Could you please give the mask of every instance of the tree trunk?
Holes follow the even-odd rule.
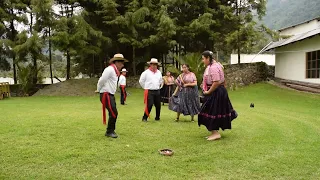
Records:
[[[90,77],[92,78],[94,76],[95,72],[95,55],[93,53],[93,64],[92,75]]]
[[[165,66],[163,62],[163,54],[161,54],[161,62],[160,60],[162,67],[162,73],[165,73]]]
[[[52,65],[52,54],[51,39],[51,27],[49,27],[49,62],[50,72],[51,84],[53,84],[53,80]]]
[[[30,33],[32,36],[33,31],[33,27],[32,29],[33,25],[33,16],[32,9],[30,6],[30,12],[31,10],[30,15],[30,21],[31,19],[30,24]]]
[[[64,9],[62,4],[60,5],[61,11],[61,16],[64,16]]]
[[[13,70],[14,80],[14,84],[17,84],[17,80],[16,65],[16,58],[14,52],[12,52],[13,54],[13,58],[12,56],[13,62]],[[12,19],[10,23],[11,33],[11,41],[14,42],[15,38],[15,33],[14,22]],[[14,12],[13,13],[13,9],[12,8],[10,12],[11,14],[12,16]]]
[[[242,63],[241,62],[240,57],[240,39],[239,35],[240,31],[240,26],[241,22],[240,18],[240,14],[241,0],[240,0],[240,4],[239,5],[238,0],[236,2],[236,6],[237,10],[236,8],[236,13],[238,17],[239,21],[237,33],[237,48],[238,60],[238,64]]]
[[[98,75],[101,76],[99,75],[103,72],[104,68],[104,59],[102,58],[101,60],[101,55],[99,55],[100,66],[100,70]]]
[[[70,61],[70,54],[68,49],[67,51],[67,78],[65,79],[69,80],[70,78],[70,66],[71,68]]]
[[[165,54],[165,64],[167,64],[167,54]]]
[[[238,54],[238,64],[240,64],[241,63],[241,60],[240,60],[240,45],[239,45],[239,40],[238,40],[237,54]],[[239,38],[238,38],[239,39]]]
[[[175,52],[177,57],[179,58],[178,45],[176,45],[175,48],[176,48]],[[179,63],[177,59],[176,62],[176,68],[177,68],[181,69],[179,67]]]
[[[32,55],[33,59],[33,73],[32,71],[33,76],[32,79],[33,77],[32,81],[35,86],[37,83],[37,69],[38,71],[37,64],[37,55],[33,54],[35,55]],[[30,4],[29,3],[30,13],[30,25],[29,29],[30,28],[29,30],[32,37],[33,35],[33,17],[32,8]]]
[[[13,63],[13,67],[14,79],[14,84],[17,84],[17,76],[16,69],[16,65],[17,64]],[[15,55],[13,58],[13,62],[15,62]]]
[[[33,56],[33,73],[32,71],[33,75],[33,84],[36,85],[37,83],[37,69],[38,71],[37,66],[37,56]]]
[[[162,62],[163,60],[162,66],[163,68],[163,72],[166,72],[166,65],[165,54],[162,54],[162,60],[163,58]]]
[[[135,48],[133,45],[132,50],[132,62],[133,70],[133,74],[135,77],[137,73],[136,72],[136,67],[135,54]]]

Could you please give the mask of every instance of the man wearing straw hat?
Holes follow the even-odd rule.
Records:
[[[115,54],[113,58],[109,61],[110,65],[106,68],[105,69],[100,78],[97,85],[97,90],[100,94],[100,100],[102,104],[103,116],[103,124],[106,124],[106,114],[105,109],[107,109],[109,113],[108,125],[106,131],[105,136],[115,138],[119,137],[118,136],[115,131],[116,122],[118,114],[117,108],[116,107],[116,103],[114,95],[118,86],[117,84],[119,76],[120,76],[120,71],[123,67],[125,62],[129,62],[126,60],[122,54]]]
[[[121,97],[120,101],[121,105],[125,105],[126,97],[127,97],[126,86],[126,73],[128,72],[124,67],[121,71],[121,75],[120,75],[118,84],[119,84],[120,89]]]
[[[153,105],[155,105],[156,109],[156,113],[155,120],[158,121],[160,120],[160,118],[161,102],[160,87],[163,81],[161,72],[158,69],[159,63],[157,59],[153,58],[147,63],[149,64],[149,68],[144,71],[141,75],[139,82],[142,88],[145,90],[144,95],[144,101],[145,105],[144,114],[142,120],[143,122],[147,122],[147,120],[151,111]]]

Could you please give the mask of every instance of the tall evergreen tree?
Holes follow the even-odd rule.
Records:
[[[126,6],[127,10],[125,14],[117,19],[116,23],[122,24],[124,28],[123,31],[118,34],[119,42],[131,46],[132,50],[132,60],[133,74],[136,75],[136,67],[137,63],[136,56],[136,50],[148,46],[150,42],[149,39],[152,26],[152,21],[153,21],[150,10],[152,5],[150,0],[144,0],[141,2],[138,0],[134,0]]]
[[[1,40],[2,38],[2,44],[8,57],[12,59],[13,65],[13,70],[14,82],[16,85],[17,81],[17,77],[16,64],[17,62],[16,55],[13,49],[14,49],[17,39],[19,32],[17,29],[17,24],[21,23],[26,24],[27,22],[27,17],[24,13],[26,8],[26,4],[24,4],[22,0],[3,0],[1,4],[3,12],[2,10],[1,14],[4,14],[2,15],[1,20],[5,26],[5,32],[4,30]]]
[[[8,71],[12,68],[10,68],[10,64],[7,59],[8,59],[8,55],[3,45],[3,39],[5,39],[6,28],[5,21],[3,21],[7,18],[8,14],[7,14],[4,9],[5,7],[5,1],[1,1],[0,4],[0,70]]]
[[[18,40],[14,49],[15,52],[20,63],[21,62],[28,62],[30,58],[32,61],[32,66],[28,66],[33,68],[30,70],[30,74],[32,81],[31,83],[33,86],[40,82],[41,82],[42,79],[38,79],[38,76],[39,68],[37,64],[38,61],[42,61],[44,59],[42,54],[42,50],[44,47],[44,40],[40,38],[39,34],[35,31],[32,33],[30,37],[27,36],[29,36],[27,31],[24,31],[18,35]],[[25,68],[21,66],[20,66],[19,68]]]
[[[77,15],[75,11],[79,4],[74,1],[64,1],[60,0],[62,1],[58,1],[61,10],[59,19],[55,25],[54,31],[53,35],[52,40],[56,48],[65,53],[67,60],[67,65],[66,69],[67,73],[67,79],[70,79],[71,63],[71,58],[76,54],[76,50],[86,45],[85,39],[88,33],[82,27],[83,22],[83,18],[78,14]]]
[[[56,16],[53,10],[54,0],[42,0],[40,1],[35,1],[34,4],[34,11],[36,18],[35,28],[37,32],[41,32],[42,36],[45,40],[45,42],[48,42],[49,58],[49,67],[51,82],[52,85],[53,83],[52,64],[52,44],[51,39],[52,29],[54,25],[55,20],[55,16]]]
[[[176,41],[172,38],[176,35],[176,26],[174,21],[168,14],[168,9],[167,5],[163,4],[161,4],[157,7],[160,7],[158,11],[153,12],[153,14],[155,21],[155,25],[154,34],[150,36],[149,43],[150,45],[154,45],[162,49],[161,53],[165,53],[175,45],[176,45]]]

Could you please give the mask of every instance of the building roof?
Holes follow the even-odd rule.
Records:
[[[276,42],[273,42],[266,47],[264,51],[268,51],[272,49],[284,46],[290,44],[300,41],[304,40],[305,39],[310,38],[317,35],[320,35],[320,27],[319,27],[315,29],[304,33],[292,36],[286,39],[281,40]]]
[[[308,23],[312,21],[316,20],[320,21],[320,17],[316,17],[316,18],[311,19],[297,24],[282,28],[278,30],[280,32],[285,30],[299,25]]]

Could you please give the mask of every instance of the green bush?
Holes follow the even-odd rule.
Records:
[[[28,96],[29,92],[34,90],[33,89],[36,87],[36,84],[33,84],[33,69],[34,69],[32,64],[27,64],[29,65],[18,65],[18,76],[20,87],[20,92],[22,96]],[[37,84],[41,84],[44,77],[43,76],[43,66],[40,66],[37,70]]]

